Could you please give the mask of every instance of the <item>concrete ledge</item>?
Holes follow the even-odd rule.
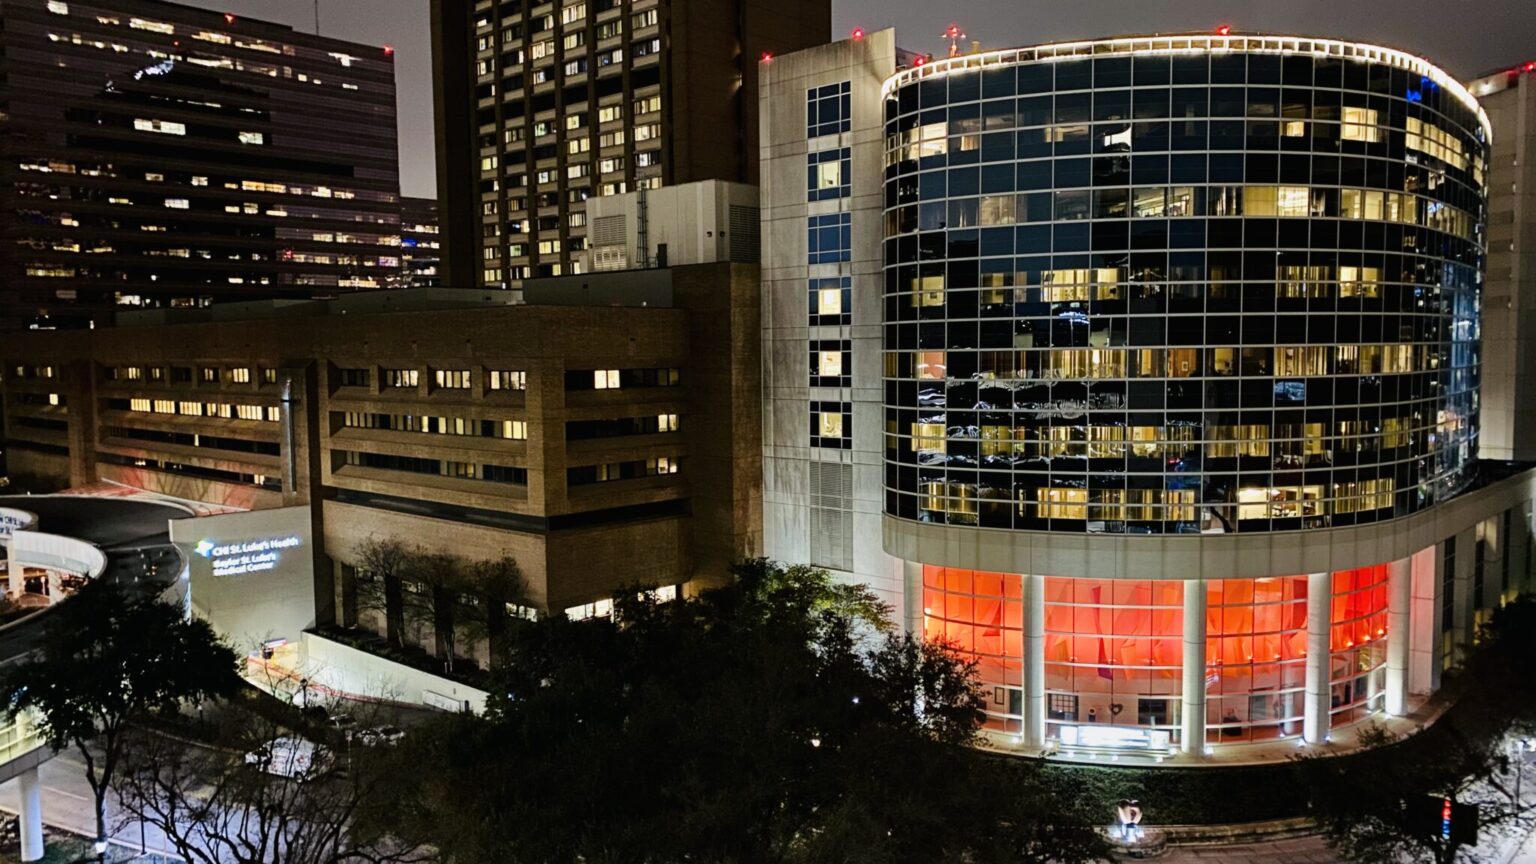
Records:
[[[934,524],[882,515],[883,548],[897,559],[931,565],[996,572],[1080,578],[1186,580],[1202,578],[1267,578],[1371,566],[1404,558],[1536,497],[1536,469],[1529,469],[1433,505],[1423,511],[1395,519],[1362,525],[1301,531],[1195,535],[1148,535],[1060,533]]]
[[[486,691],[383,658],[327,638],[314,632],[307,631],[302,634],[303,669],[312,686],[325,688],[347,697],[429,707],[441,710],[470,710],[476,713],[483,713],[488,695]]]
[[[1171,825],[1159,826],[1164,833],[1170,845],[1183,846],[1222,846],[1249,843],[1260,843],[1283,839],[1315,835],[1321,831],[1309,817],[1297,817],[1286,819],[1224,825]]]
[[[52,758],[56,754],[44,743],[40,743],[38,746],[0,765],[0,783],[8,782],[21,774],[38,766]]]

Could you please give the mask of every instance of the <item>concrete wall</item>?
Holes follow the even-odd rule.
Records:
[[[777,58],[762,67],[762,128],[764,476],[764,542],[767,556],[788,562],[828,565],[839,577],[868,584],[895,608],[902,608],[904,595],[900,564],[881,549],[880,525],[883,502],[882,278],[881,274],[883,130],[882,81],[896,69],[895,31],[886,30]],[[850,81],[852,115],[849,133],[808,140],[806,122],[807,88]],[[806,185],[807,152],[847,146],[851,151],[851,198],[809,202]],[[807,256],[807,217],[845,211],[851,213],[852,255],[848,263],[810,265]],[[809,279],[849,276],[852,288],[851,324],[842,326],[811,326],[808,314]],[[813,340],[849,340],[852,346],[852,388],[809,387],[809,343]],[[811,402],[847,402],[853,415],[850,447],[842,450],[810,446]],[[813,547],[829,540],[845,544],[847,566],[829,566],[842,557]],[[828,520],[841,510],[840,527],[829,527]]]
[[[749,245],[757,252],[755,236],[735,237],[731,230],[733,209],[751,217],[752,231],[756,233],[759,202],[756,186],[709,180],[700,182],[590,199],[587,208],[593,247],[583,255],[588,262],[587,271],[621,270],[659,265],[660,246],[666,246],[667,267],[720,262],[757,263],[753,257],[733,257],[733,243]],[[598,231],[620,225],[623,242],[613,243],[597,236]],[[643,222],[646,228],[645,249],[641,250],[640,227],[642,223],[641,200],[645,202]],[[530,302],[539,302],[533,293],[524,293]],[[567,286],[573,280],[561,279]]]
[[[316,625],[315,571],[309,506],[285,508],[171,521],[170,535],[188,561],[190,601],[193,612],[207,621],[241,655],[256,652],[265,641],[280,639],[295,644],[304,630]]]
[[[313,683],[343,695],[450,710],[449,705],[466,706],[475,713],[484,712],[487,695],[485,691],[375,656],[316,634],[307,632],[302,635],[303,671]]]
[[[1518,78],[1518,86],[1479,96],[1495,128],[1490,167],[1487,272],[1483,302],[1480,455],[1488,459],[1536,460],[1536,74],[1526,73]]]

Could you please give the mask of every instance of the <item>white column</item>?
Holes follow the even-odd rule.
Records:
[[[23,863],[41,860],[44,853],[42,822],[41,788],[38,769],[34,767],[21,773],[18,777],[21,802],[21,810],[19,818],[21,852],[20,859]]]
[[[907,633],[919,638],[924,636],[925,615],[923,609],[923,595],[922,564],[915,562],[902,560],[903,622]]]
[[[1183,626],[1181,713],[1181,749],[1185,754],[1203,755],[1206,744],[1206,700],[1207,582],[1198,578],[1183,582]]]
[[[1476,627],[1475,623],[1478,610],[1475,603],[1475,588],[1477,544],[1476,527],[1465,530],[1455,535],[1455,552],[1452,590],[1453,616],[1453,663],[1460,665],[1465,659],[1472,646]]]
[[[62,597],[62,572],[49,568],[47,572],[46,580],[48,597],[50,603],[57,603]]]
[[[6,549],[6,569],[7,583],[6,590],[8,595],[13,598],[19,596],[25,589],[22,565],[16,560],[13,543],[7,541],[5,545]]]
[[[1387,645],[1385,705],[1387,713],[1393,716],[1407,715],[1408,676],[1411,641],[1410,613],[1412,601],[1411,559],[1405,558],[1389,562]]]
[[[1331,599],[1331,572],[1309,574],[1307,606],[1307,651],[1305,673],[1305,696],[1303,722],[1303,736],[1306,743],[1313,744],[1323,743],[1329,734],[1331,704],[1330,655]]]
[[[1037,574],[1022,575],[1025,610],[1023,642],[1024,659],[1023,682],[1025,691],[1023,729],[1024,744],[1029,747],[1044,747],[1046,738],[1045,646],[1044,577]]]

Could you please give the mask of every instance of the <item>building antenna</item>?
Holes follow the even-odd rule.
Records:
[[[946,30],[943,35],[949,42],[949,49],[948,56],[952,58],[956,57],[960,55],[960,44],[966,37],[957,24],[953,23]]]
[[[316,36],[320,35],[320,22],[321,4],[320,0],[314,0],[314,26]]]

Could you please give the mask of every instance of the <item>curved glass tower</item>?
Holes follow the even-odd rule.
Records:
[[[925,630],[977,656],[990,693],[993,727],[1030,738],[1079,736],[1087,724],[1126,726],[1218,742],[1308,734],[1384,707],[1390,574],[1413,550],[1288,560],[1274,548],[1360,540],[1381,523],[1413,517],[1467,489],[1476,476],[1478,336],[1489,126],[1477,103],[1449,75],[1417,58],[1375,46],[1291,37],[1188,36],[1106,40],[965,56],[899,71],[885,83],[884,265],[885,548],[908,563]],[[1202,553],[1216,544],[1235,560],[1260,550],[1272,564],[1225,570]]]

